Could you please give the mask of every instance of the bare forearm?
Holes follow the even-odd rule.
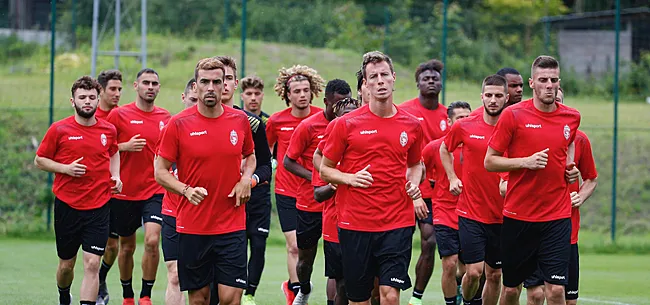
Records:
[[[175,178],[173,174],[169,172],[169,169],[159,168],[157,167],[155,170],[155,178],[158,184],[162,186],[168,191],[180,195],[183,191],[186,185],[185,183],[181,182]]]
[[[525,158],[509,158],[497,155],[491,155],[489,154],[485,156],[484,165],[487,171],[492,172],[508,172],[517,170],[525,168],[523,164]]]
[[[442,142],[440,149],[440,156],[441,162],[446,173],[448,180],[452,180],[457,179],[457,176],[453,167],[453,156],[447,149],[446,145]]]
[[[125,143],[118,143],[118,150],[121,152],[125,151],[129,151],[128,144],[128,142],[123,142]]]
[[[286,156],[285,155],[283,162],[284,167],[291,173],[301,178],[311,181],[311,171],[308,170],[304,168],[304,167],[294,160]]]
[[[582,185],[579,191],[579,194],[583,201],[584,203],[593,194],[598,184],[597,179],[587,179],[589,180],[584,180]]]
[[[323,181],[334,184],[339,185],[343,185],[348,184],[348,178],[351,174],[344,173],[339,170],[335,168],[330,167],[322,163],[320,174]]]
[[[42,170],[47,172],[56,173],[64,173],[65,164],[60,163],[47,158],[36,156],[34,162],[37,167]]]
[[[575,157],[575,143],[573,142],[568,146],[567,155],[567,165],[573,163],[574,163]]]
[[[326,186],[315,187],[314,190],[314,199],[318,202],[322,202],[329,199],[333,197],[336,191],[336,190],[329,185],[324,185]]]
[[[110,159],[110,169],[111,177],[120,177],[120,156],[119,152],[116,152]]]
[[[423,171],[422,172],[423,167],[421,162],[420,162],[415,165],[408,168],[407,169],[406,177],[408,181],[409,181],[414,185],[419,185],[421,182],[422,175]]]
[[[320,167],[322,160],[322,152],[317,148],[314,153],[313,157],[313,161],[314,171],[319,172],[320,172]]]
[[[256,158],[254,154],[251,154],[244,159],[244,164],[243,168],[242,179],[251,179],[251,178],[255,171],[256,167]]]

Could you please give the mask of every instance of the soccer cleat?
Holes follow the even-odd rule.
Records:
[[[296,296],[292,304],[293,305],[307,305],[308,300],[311,293],[307,294],[303,294],[301,290]],[[310,286],[313,290],[313,284],[310,283]]]
[[[256,305],[254,296],[250,295],[244,295],[241,302],[241,305]]]
[[[286,300],[286,305],[292,305],[296,296],[295,296],[293,292],[289,287],[289,283],[290,282],[286,281],[281,284],[281,289],[285,296]]]
[[[135,303],[134,298],[125,298],[123,301],[122,305],[135,305]]]
[[[146,296],[141,298],[138,300],[138,305],[152,305],[152,303],[150,297]]]
[[[96,305],[108,305],[110,299],[107,287],[106,282],[104,282],[99,284],[98,297],[96,303]]]
[[[422,300],[417,298],[413,296],[412,296],[409,301],[409,305],[422,305]]]

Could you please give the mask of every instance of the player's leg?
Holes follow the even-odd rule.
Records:
[[[501,234],[501,224],[490,224],[484,226],[488,237],[488,241],[486,246],[485,263],[486,263],[485,270],[485,282],[482,295],[483,303],[487,305],[496,305],[499,298],[501,287],[502,269],[501,271],[502,263],[502,259],[500,246]]]
[[[101,258],[105,251],[104,247],[107,243],[109,232],[110,209],[107,203],[104,206],[96,209],[85,211],[79,211],[82,218],[82,234],[83,264],[84,274],[81,286],[80,301],[91,302],[95,301],[97,297],[99,284],[99,271]]]
[[[114,199],[111,204],[111,210],[113,213],[111,219],[115,223],[114,227],[119,236],[118,264],[120,276],[120,280],[122,287],[122,295],[124,300],[123,304],[134,304],[134,294],[132,284],[132,277],[134,265],[134,260],[133,256],[136,248],[136,238],[135,233],[141,225],[141,219],[143,204],[141,201],[127,201]]]
[[[313,266],[317,252],[318,242],[322,234],[322,213],[318,212],[308,212],[297,210],[297,228],[296,232],[297,244],[299,251],[299,258],[296,266],[296,270],[300,284],[300,291],[293,303],[295,305],[306,305],[312,288],[311,279],[311,275],[313,271]]]
[[[214,253],[215,249],[215,235],[196,235],[179,233],[179,248],[177,265],[180,289],[182,291],[188,291],[189,305],[207,305],[210,301],[210,291],[209,284],[213,282],[215,277],[215,257]]]
[[[336,279],[332,278],[327,278],[326,285],[326,294],[327,304],[329,305],[333,305],[335,304],[337,289]]]
[[[443,225],[435,225],[435,231],[436,239],[438,247],[438,251],[442,261],[442,267],[441,286],[446,305],[455,305],[457,298],[457,280],[456,280],[458,261],[458,254],[460,251],[460,243],[457,230]]]
[[[402,228],[376,234],[375,244],[373,254],[375,261],[377,261],[378,267],[380,300],[382,305],[399,305],[400,290],[407,290],[412,286],[408,272],[412,251],[412,245],[413,227],[407,228]]]
[[[259,185],[252,190],[251,199],[246,205],[246,215],[247,221],[246,226],[249,243],[250,255],[248,263],[248,282],[242,302],[243,305],[255,305],[255,293],[260,283],[265,263],[265,256],[266,244],[269,233],[270,226],[271,208],[270,188],[269,184]]]
[[[144,224],[145,235],[144,240],[144,251],[142,259],[142,285],[139,302],[143,305],[150,303],[151,293],[156,277],[160,254],[159,248],[162,225],[162,194],[156,194],[144,202],[142,216],[142,220]]]
[[[285,237],[287,256],[287,266],[289,277],[289,281],[283,282],[281,287],[287,301],[287,305],[291,305],[300,288],[300,286],[295,266],[296,266],[298,259],[298,252],[296,235],[297,219],[297,211],[295,206],[296,200],[295,198],[286,196],[279,194],[275,194],[278,214],[282,231]]]
[[[349,301],[350,305],[369,305],[370,301],[371,293],[373,289],[377,265],[373,257],[373,239],[376,233],[355,231],[339,229],[339,235],[342,258],[343,274],[346,281],[346,294]]]
[[[56,273],[56,281],[59,294],[59,304],[71,304],[71,295],[70,290],[74,277],[74,268],[76,260],[76,256],[79,248],[82,242],[81,233],[81,222],[77,211],[73,209],[68,205],[55,197],[54,212],[54,226],[56,241],[57,256],[59,257],[59,261]]]
[[[241,300],[243,291],[247,286],[247,242],[246,231],[242,231],[234,232],[215,236],[214,249],[213,255],[215,256],[215,282],[218,288],[219,305],[239,305]]]
[[[421,300],[425,290],[433,272],[435,260],[436,238],[432,218],[432,206],[431,199],[424,199],[429,211],[427,218],[422,220],[418,219],[418,225],[420,230],[421,242],[421,250],[419,258],[416,264],[415,272],[416,278],[412,296],[409,303],[413,305],[422,304]]]
[[[341,304],[347,304],[347,298],[345,295],[345,282],[343,278],[343,270],[340,244],[328,241],[324,241],[323,245],[325,260],[325,275],[328,279],[327,284],[327,299],[328,305]]]
[[[537,260],[535,259],[540,242],[540,236],[539,227],[534,223],[522,221],[504,217],[501,234],[502,273],[504,286],[499,305],[518,305],[521,291],[521,286],[524,281],[533,274],[537,268]]]
[[[566,301],[565,296],[565,287],[568,283],[569,262],[571,251],[570,239],[571,227],[571,220],[569,218],[540,223],[541,230],[540,234],[541,238],[539,246],[538,261],[545,283],[545,297],[548,305],[565,305]]]
[[[92,301],[96,300],[99,283],[99,276],[98,274],[101,256],[83,251],[84,275],[82,281],[80,295],[80,301]]]
[[[109,207],[111,210],[109,224],[109,236],[101,263],[99,273],[99,286],[97,303],[103,302],[106,304],[109,302],[110,298],[106,282],[107,275],[117,258],[119,249],[119,236],[116,231],[113,219],[115,216],[112,207],[113,198],[108,203]]]
[[[171,216],[163,215],[163,224],[161,234],[163,256],[167,270],[167,285],[165,295],[165,305],[181,304],[185,304],[185,296],[180,290],[178,275],[177,261],[178,257],[178,234],[176,231],[176,218]]]
[[[569,265],[568,284],[566,287],[566,305],[575,305],[577,304],[579,288],[579,250],[577,242],[576,244],[571,244],[571,252]]]
[[[479,290],[480,282],[484,269],[485,252],[488,240],[483,225],[479,222],[462,217],[459,217],[459,234],[462,250],[463,248],[463,257],[466,267],[466,271],[462,281],[462,295],[464,304],[471,304],[472,300],[477,294]]]
[[[527,305],[543,305],[545,300],[544,295],[544,281],[539,267],[534,273],[534,274],[530,276],[524,281],[523,286],[526,290],[527,298]]]

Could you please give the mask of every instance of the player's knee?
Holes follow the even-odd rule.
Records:
[[[121,246],[119,248],[119,253],[120,255],[124,255],[133,256],[133,255],[135,252],[135,248],[136,248],[134,244],[127,243],[125,244],[121,244]]]
[[[65,274],[69,274],[74,272],[74,265],[75,265],[73,260],[66,260],[64,261],[60,261],[58,267],[59,272]]]
[[[392,288],[388,289],[380,289],[380,296],[381,304],[399,304],[399,293],[398,289],[390,287]]]
[[[87,255],[84,259],[84,270],[89,273],[93,274],[99,272],[100,264],[101,257],[96,255]]]
[[[443,273],[456,275],[457,263],[457,258],[456,256],[452,256],[450,257],[445,257],[442,259],[442,263]]]
[[[544,302],[544,292],[541,285],[536,287],[532,287],[527,289],[527,304],[530,305],[542,305]]]
[[[176,263],[169,263],[168,261],[167,266],[167,276],[169,285],[175,286],[179,286],[179,281],[177,267]]]
[[[516,287],[504,287],[503,292],[503,297],[507,300],[509,300],[518,299],[519,295],[519,289]]]
[[[436,248],[436,241],[435,236],[433,233],[421,240],[421,244],[422,256],[426,255],[428,257],[434,257],[434,253]]]
[[[118,240],[113,238],[109,238],[105,249],[105,255],[114,257],[117,253],[119,248]]]
[[[577,305],[577,299],[573,300],[566,300],[566,305]]]
[[[467,268],[465,276],[469,277],[468,278],[471,282],[475,282],[479,281],[483,273],[483,269],[481,268],[480,264],[476,264],[471,266]]]
[[[565,289],[563,285],[549,285],[547,288],[548,299],[552,299],[557,300],[563,298],[565,294]]]
[[[489,281],[493,283],[500,283],[501,281],[502,274],[501,269],[494,269],[490,271],[486,271],[486,281]]]
[[[160,235],[149,234],[145,236],[145,251],[150,252],[154,251],[158,251],[159,245],[159,237]]]
[[[250,244],[251,252],[256,251],[264,253],[266,246],[266,238],[265,236],[257,235],[252,235],[250,238]]]
[[[296,258],[299,254],[299,250],[296,244],[287,244],[286,246],[288,254],[292,256],[296,256]]]

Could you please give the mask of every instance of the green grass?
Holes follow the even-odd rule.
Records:
[[[23,305],[32,304],[56,304],[57,296],[55,277],[57,260],[54,239],[28,239],[0,238],[0,270],[1,304]],[[646,292],[642,287],[647,287],[647,266],[650,266],[650,256],[628,255],[606,255],[582,254],[580,258],[581,274],[580,296],[582,304],[633,304],[637,305],[650,304]],[[272,305],[283,304],[284,298],[279,289],[281,282],[287,279],[285,252],[284,247],[270,246],[266,253],[266,266],[256,296],[259,305]],[[322,275],[324,271],[324,261],[320,247],[313,273],[314,293],[310,300],[311,305],[325,305],[325,279]],[[442,304],[442,297],[440,286],[440,261],[437,259],[435,270],[424,297],[425,304]],[[162,261],[158,270],[157,280],[153,290],[153,304],[163,304],[166,285],[166,270]],[[116,265],[110,272],[108,278],[109,290],[112,296],[110,304],[121,304],[121,289]],[[134,291],[138,294],[141,286],[140,279],[141,275],[140,266],[142,254],[142,235],[140,234],[135,256],[134,281]],[[79,300],[79,287],[82,277],[82,261],[78,260],[72,290],[75,300]],[[413,268],[420,250],[413,250],[410,276],[414,278]],[[402,293],[402,304],[406,304],[412,289]]]

